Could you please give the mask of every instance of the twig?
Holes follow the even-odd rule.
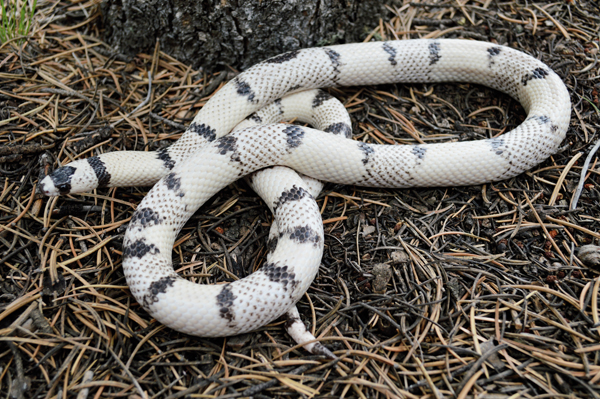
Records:
[[[570,209],[573,210],[577,208],[577,205],[585,183],[585,174],[586,176],[591,161],[593,157],[600,147],[600,140],[598,140],[587,156],[581,171],[579,182],[571,203]]]

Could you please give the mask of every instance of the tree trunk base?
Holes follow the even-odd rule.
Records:
[[[225,65],[243,69],[272,56],[301,48],[359,41],[363,40],[368,34],[389,11],[383,5],[383,0],[348,0],[344,1],[294,0],[288,1],[267,0],[241,1],[219,0],[107,0],[102,3],[103,22],[105,27],[105,40],[121,53],[132,55],[142,51],[151,52],[157,39],[161,44],[161,50],[181,61],[210,72]]]

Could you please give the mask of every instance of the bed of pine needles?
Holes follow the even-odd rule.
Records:
[[[339,357],[334,361],[311,355],[293,343],[279,320],[247,335],[209,340],[178,333],[152,319],[132,298],[122,273],[122,238],[129,219],[148,188],[100,189],[91,193],[48,199],[35,192],[40,179],[60,165],[106,151],[155,150],[175,141],[200,108],[236,71],[232,68],[209,74],[192,69],[165,54],[158,45],[152,52],[127,58],[103,42],[97,1],[48,0],[39,4],[29,36],[0,44],[0,398],[261,398],[284,397],[326,398],[600,398],[600,277],[598,159],[595,153],[600,131],[599,14],[595,0],[561,0],[551,3],[440,0],[407,3],[373,28],[366,40],[427,38],[467,38],[506,44],[543,60],[561,76],[570,91],[573,107],[571,125],[561,151],[536,168],[508,181],[471,187],[391,190],[328,185],[318,199],[325,227],[325,252],[318,276],[298,306],[303,318],[318,339]],[[526,116],[517,101],[490,89],[470,84],[420,84],[329,90],[344,102],[352,116],[355,138],[366,142],[393,144],[471,140],[496,136],[519,124]],[[215,283],[242,278],[262,265],[272,215],[242,180],[222,190],[187,223],[172,250],[176,271],[192,281]]]

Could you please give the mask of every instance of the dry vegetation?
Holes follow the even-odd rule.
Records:
[[[596,1],[559,0],[552,3],[438,0],[408,3],[372,30],[371,38],[454,37],[492,41],[517,48],[543,60],[563,78],[572,94],[572,123],[562,150],[536,169],[508,181],[465,188],[379,190],[329,185],[318,200],[325,224],[326,246],[320,273],[299,306],[306,323],[340,359],[332,361],[310,355],[294,345],[279,321],[246,335],[223,339],[202,339],[178,333],[152,320],[130,295],[121,268],[123,230],[147,189],[119,188],[49,200],[34,194],[37,182],[60,164],[106,151],[156,149],[177,140],[184,126],[222,83],[234,75],[229,71],[208,75],[190,69],[159,50],[131,58],[116,54],[102,41],[95,2],[49,0],[40,4],[30,38],[23,44],[13,41],[0,46],[0,398],[211,397],[502,398],[600,398],[600,325],[598,305],[600,274],[593,252],[585,255],[578,248],[597,242],[600,223],[597,159],[592,150],[600,130],[598,55],[600,22]],[[331,91],[345,102],[353,117],[356,137],[373,143],[412,143],[407,131],[416,131],[426,142],[475,139],[496,135],[520,123],[526,115],[514,99],[469,83],[356,88]],[[225,188],[188,222],[174,247],[175,268],[185,277],[202,282],[230,281],[249,274],[262,263],[271,214],[244,182]],[[150,101],[131,114],[148,96],[148,71],[153,75]],[[578,183],[585,184],[576,207],[571,209]]]

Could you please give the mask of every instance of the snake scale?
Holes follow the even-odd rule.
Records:
[[[172,246],[179,230],[200,206],[223,187],[252,172],[274,165],[286,166],[305,175],[328,182],[376,187],[455,186],[479,184],[513,177],[535,166],[557,151],[566,134],[571,110],[569,94],[561,79],[544,63],[519,51],[492,43],[450,39],[428,40],[413,40],[351,44],[293,51],[269,59],[238,75],[214,95],[201,110],[181,138],[169,148],[156,152],[114,152],[74,162],[58,169],[40,183],[42,192],[51,196],[89,190],[99,186],[155,185],[136,209],[125,235],[123,268],[132,293],[140,304],[157,320],[179,331],[200,336],[225,336],[253,330],[288,312],[291,327],[299,320],[294,305],[308,288],[318,270],[323,244],[319,214],[309,189],[295,173],[285,168],[276,168],[250,178],[274,213],[276,229],[271,235],[267,260],[260,270],[241,280],[218,285],[198,285],[183,279],[173,271],[171,260]],[[485,140],[421,145],[375,145],[346,139],[350,127],[340,123],[329,128],[331,135],[312,128],[281,124],[255,126],[230,133],[241,120],[277,99],[295,92],[316,88],[406,82],[448,82],[477,83],[505,92],[520,102],[527,113],[527,120],[506,134]]]

